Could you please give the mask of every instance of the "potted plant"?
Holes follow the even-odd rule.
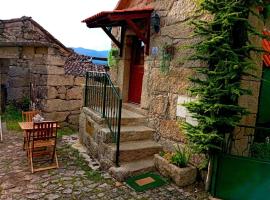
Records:
[[[185,147],[177,145],[175,149],[175,152],[170,153],[166,153],[156,154],[154,159],[155,165],[157,169],[163,176],[171,178],[177,185],[182,187],[185,186],[189,185],[195,182],[196,181],[197,173],[197,168],[189,164],[189,161],[191,157],[191,152],[189,148],[185,146]]]

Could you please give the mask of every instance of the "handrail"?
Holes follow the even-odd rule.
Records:
[[[85,91],[85,95],[84,100],[85,107],[89,107],[101,115],[105,120],[111,133],[113,140],[116,144],[116,156],[115,160],[116,166],[119,166],[120,144],[121,117],[122,103],[122,98],[119,92],[115,87],[110,78],[108,74],[103,72],[95,72],[91,71],[86,73]]]

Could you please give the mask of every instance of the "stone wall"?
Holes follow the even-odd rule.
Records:
[[[23,50],[25,49],[21,47],[0,47],[0,56],[1,70],[0,68],[1,74],[1,84],[5,85],[7,89],[7,100],[10,101],[16,101],[16,102],[20,101],[25,97],[29,97],[29,93],[30,73],[31,63],[32,62],[19,56],[21,55],[19,54],[24,55]]]
[[[185,0],[156,0],[154,1],[136,0],[126,4],[128,8],[141,8],[148,6],[153,7],[155,11],[160,17],[160,30],[158,34],[151,30],[150,49],[150,55],[145,57],[143,84],[142,94],[140,107],[148,112],[149,121],[149,125],[157,130],[156,137],[163,145],[169,149],[176,142],[185,142],[185,138],[183,133],[178,124],[179,121],[188,121],[192,123],[196,123],[184,109],[180,104],[186,99],[190,98],[187,90],[191,84],[188,80],[188,77],[195,76],[194,69],[201,63],[186,60],[192,54],[192,50],[186,47],[198,41],[200,39],[193,36],[193,27],[189,24],[196,18],[209,19],[212,17],[196,11],[197,6],[195,1]],[[135,34],[129,29],[126,34],[126,38],[123,56],[119,63],[119,67],[112,72],[113,79],[119,86],[123,94],[123,100],[127,103],[127,97],[129,80],[130,60],[130,36]],[[258,105],[258,99],[260,87],[260,81],[247,77],[243,77],[243,86],[252,90],[253,96],[242,96],[239,101],[240,105],[247,107],[251,113],[240,122],[247,125],[255,125]],[[175,49],[173,59],[170,63],[170,69],[168,74],[161,74],[160,69],[161,56],[160,53],[161,49],[164,44],[172,45]],[[261,55],[252,55],[257,65],[257,69],[251,73],[261,77],[262,63]],[[260,30],[262,30],[262,23],[251,17],[252,23]],[[246,143],[247,139],[243,134],[237,138],[238,142]],[[257,37],[252,39],[254,44],[261,45],[261,40]],[[119,30],[114,28],[113,33],[119,38]],[[151,53],[153,48],[159,50],[157,55]]]
[[[24,17],[23,18],[3,21],[0,20],[0,59],[1,83],[4,83],[8,89],[8,100],[14,100],[19,101],[24,97],[30,98],[30,82],[35,84],[32,94],[36,108],[41,110],[46,120],[56,120],[61,122],[61,127],[68,126],[78,129],[80,108],[82,107],[83,89],[84,78],[65,74],[64,65],[67,58],[71,52],[66,48],[57,40],[38,24],[30,18]]]
[[[242,76],[242,87],[249,90],[253,93],[250,95],[244,95],[240,97],[239,101],[239,105],[243,106],[243,107],[247,108],[250,113],[246,116],[244,116],[240,124],[245,125],[256,127],[258,109],[259,99],[260,93],[261,81],[263,66],[262,53],[253,53],[252,58],[255,64],[254,68],[249,72],[253,76]],[[248,138],[248,136],[254,136],[255,131],[254,129],[236,128],[234,132],[234,144],[232,149],[232,153],[236,155],[243,155],[248,156],[250,144],[253,142],[249,141],[252,137]],[[270,19],[269,17],[265,24],[264,22],[259,20],[256,16],[250,14],[249,20],[254,27],[259,31],[257,32],[262,32],[265,28],[269,30],[270,26],[269,27]],[[253,45],[258,46],[256,47],[261,48],[262,43],[262,39],[257,36],[251,36],[250,39]],[[258,9],[255,8],[254,11],[258,14]],[[258,78],[254,78],[255,75]]]

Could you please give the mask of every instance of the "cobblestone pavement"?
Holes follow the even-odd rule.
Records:
[[[112,200],[135,199],[140,199],[144,200],[149,199],[207,199],[207,194],[199,190],[194,186],[191,188],[180,189],[171,183],[159,188],[140,193],[135,192],[124,184],[119,183],[104,172],[92,170],[82,156],[68,144],[65,142],[59,142],[57,148],[60,167],[59,169],[35,173],[31,174],[30,169],[27,163],[26,154],[22,149],[22,134],[20,133],[9,132],[4,134],[4,139],[3,143],[0,143],[0,200],[17,199],[21,200],[28,199],[47,199],[51,200],[56,199],[108,199]]]

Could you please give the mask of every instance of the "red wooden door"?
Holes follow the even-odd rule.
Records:
[[[140,104],[141,100],[142,86],[144,71],[144,47],[142,44],[142,42],[137,39],[135,39],[133,40],[132,51],[132,55],[130,72],[129,91],[129,102],[133,103]]]

